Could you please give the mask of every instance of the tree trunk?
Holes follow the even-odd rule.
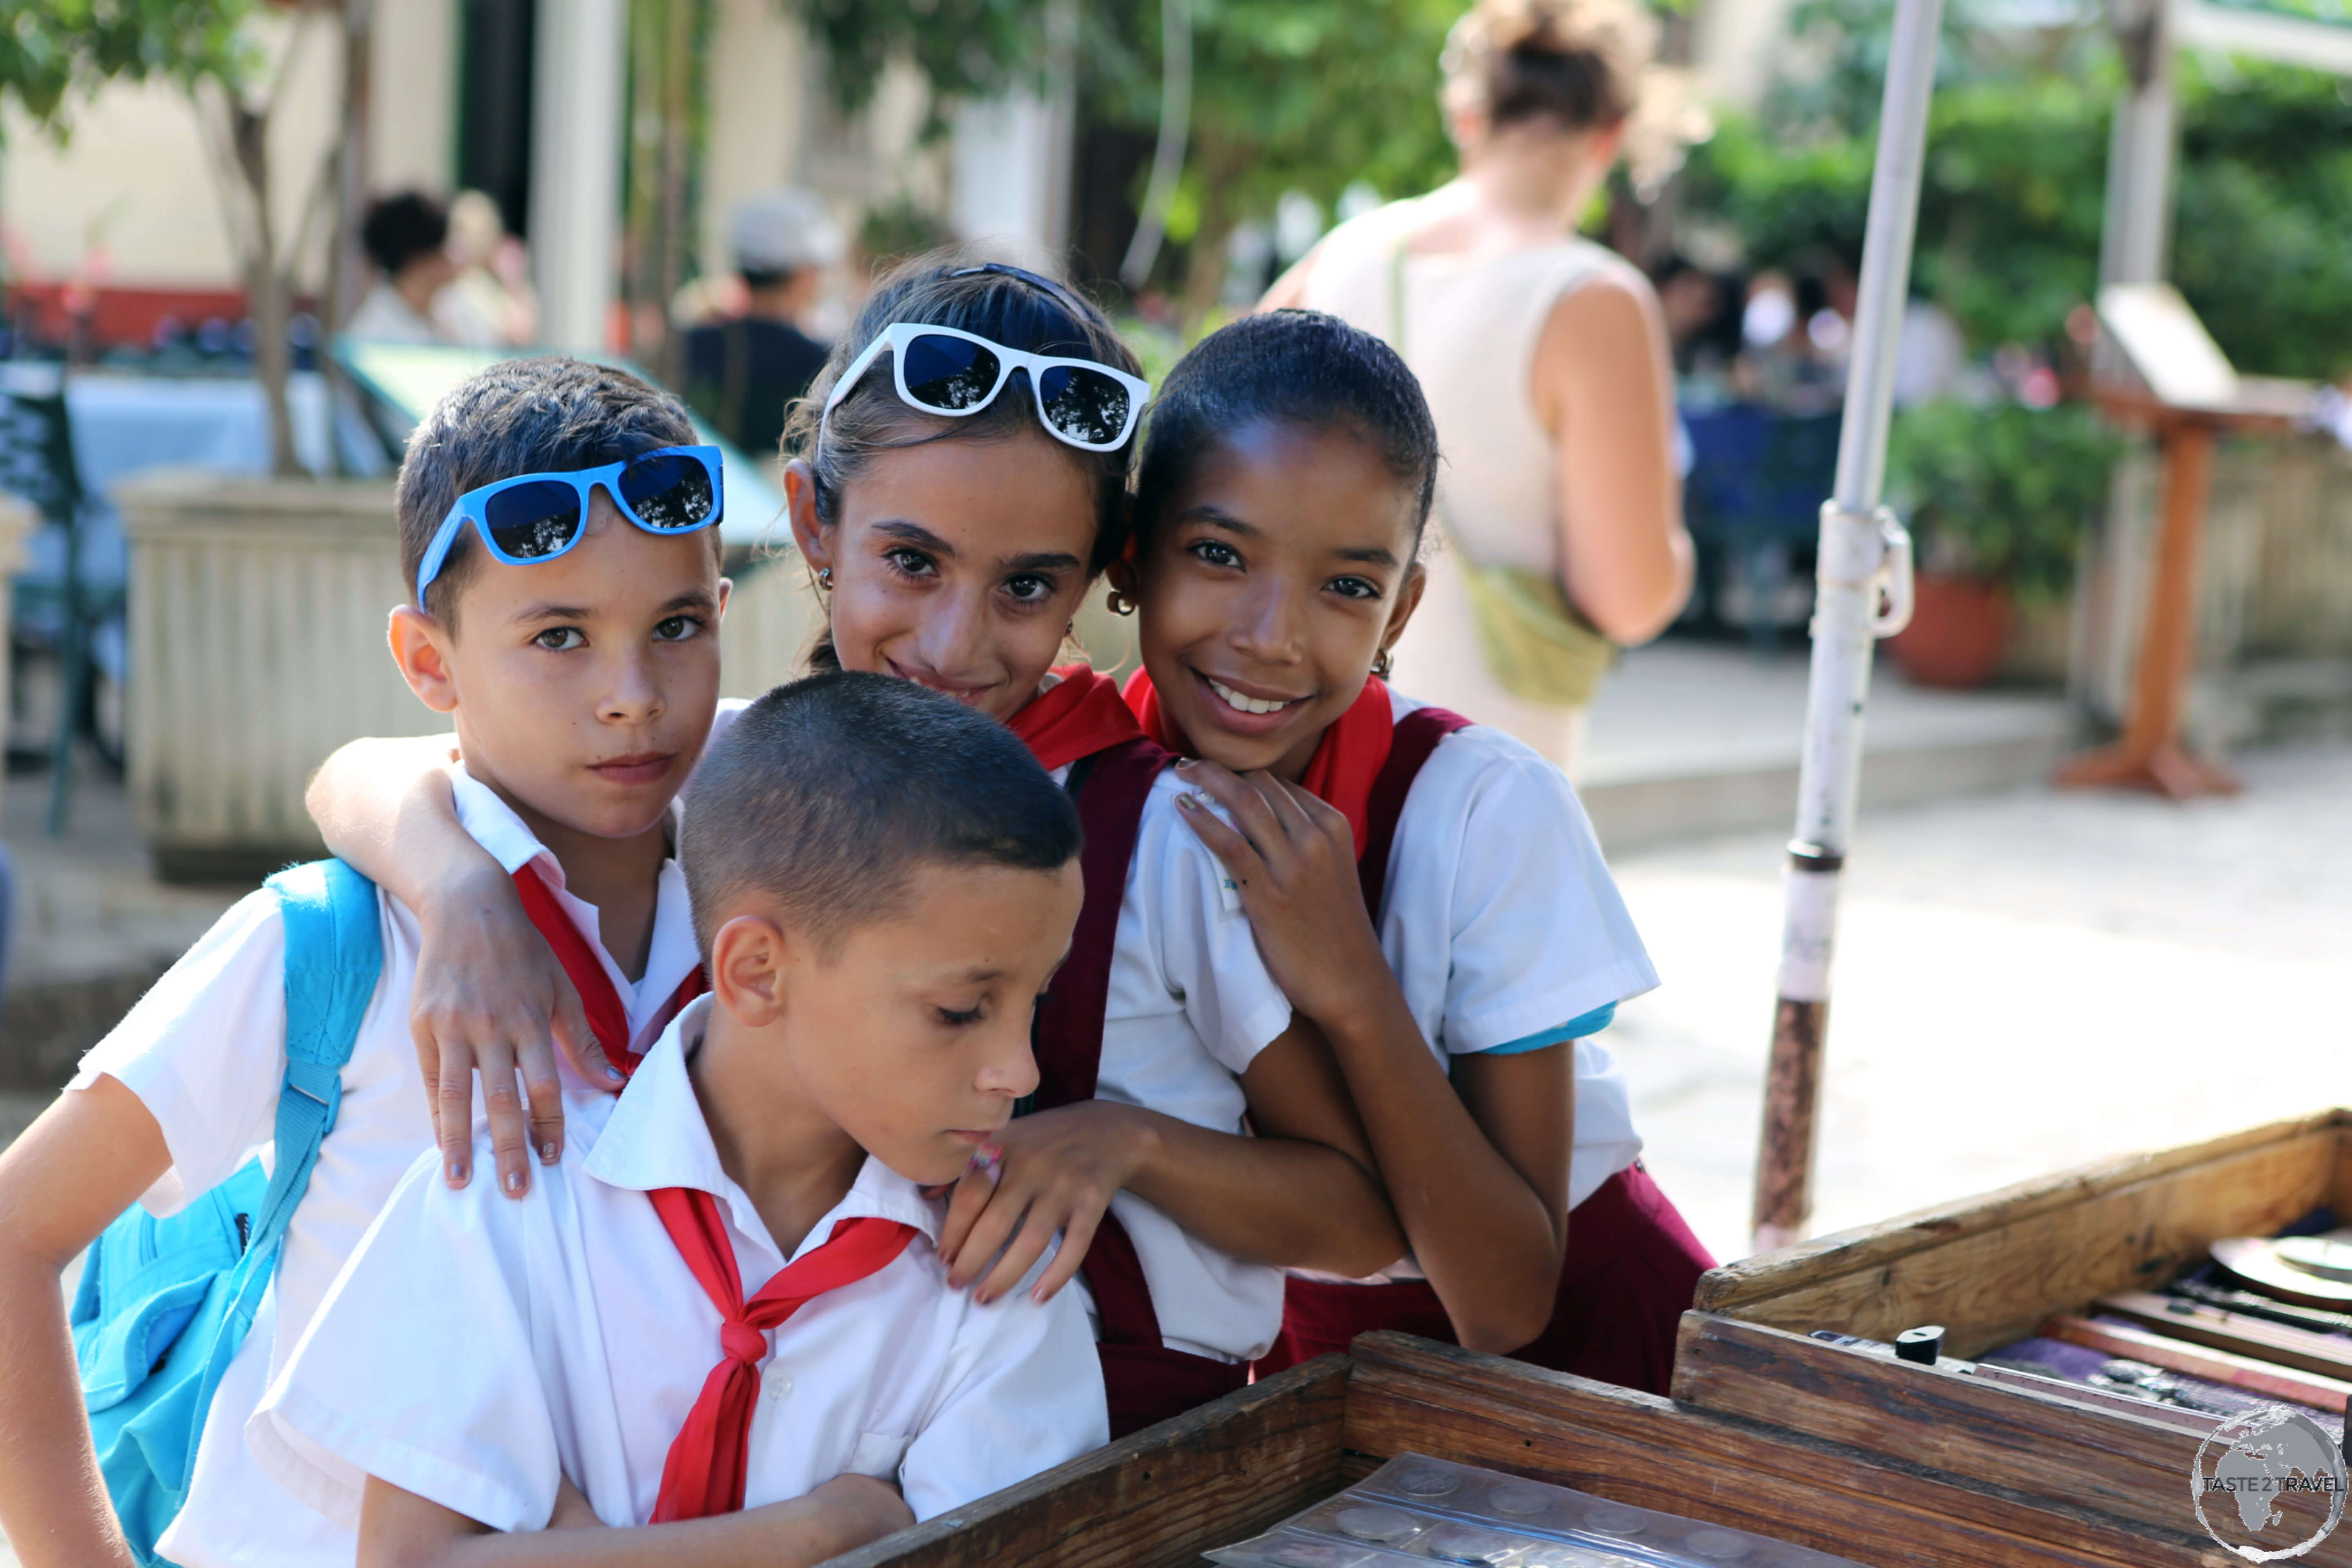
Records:
[[[1228,269],[1228,245],[1236,221],[1226,194],[1250,164],[1254,149],[1219,142],[1212,143],[1198,142],[1202,192],[1199,223],[1188,247],[1183,286],[1179,306],[1179,331],[1189,342],[1218,303]]]

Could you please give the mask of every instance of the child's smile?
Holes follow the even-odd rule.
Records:
[[[1417,498],[1354,433],[1264,421],[1230,434],[1205,457],[1159,521],[1139,574],[1141,654],[1160,700],[1195,752],[1239,772],[1270,768],[1294,780],[1302,774],[1322,732],[1360,694],[1375,658],[1401,630],[1421,592],[1422,574],[1411,561],[1416,535]]]

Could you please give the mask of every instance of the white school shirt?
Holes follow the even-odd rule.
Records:
[[[1659,980],[1608,868],[1584,810],[1562,770],[1501,729],[1475,723],[1441,740],[1415,778],[1400,816],[1387,871],[1379,939],[1421,1033],[1441,1062],[1509,1044],[1655,988]],[[1605,1046],[1590,1038],[1574,1042],[1575,1112],[1569,1195],[1573,1209],[1642,1152],[1622,1075]],[[1370,1282],[1423,1277],[1409,1256]],[[1392,714],[1399,720],[1425,704],[1391,690]]]
[[[1175,802],[1186,790],[1171,772],[1162,771],[1146,802],[1118,915],[1096,1098],[1147,1109],[1217,1131],[1244,1134],[1246,1102],[1238,1078],[1290,1024],[1293,1006],[1267,973],[1246,916],[1223,898],[1224,870],[1181,817]],[[1253,1361],[1269,1350],[1282,1321],[1283,1270],[1242,1261],[1192,1236],[1142,1198],[1123,1190],[1109,1205],[1133,1241],[1167,1347],[1228,1362]]]
[[[338,1116],[289,1226],[276,1277],[206,1415],[186,1503],[157,1544],[161,1555],[184,1568],[275,1568],[352,1561],[352,1533],[297,1504],[276,1488],[245,1442],[246,1424],[342,1266],[402,1177],[434,1143],[428,1104],[407,1019],[420,933],[413,912],[380,891],[383,968],[341,1078]],[[271,1138],[284,1066],[283,927],[275,894],[262,889],[236,903],[84,1058],[68,1089],[85,1089],[104,1074],[131,1088],[159,1123],[173,1163],[140,1202],[162,1218],[217,1185]],[[682,878],[674,861],[663,864],[650,953],[643,980],[632,986],[605,955],[637,1044],[652,1037],[658,1011],[698,963]],[[533,863],[601,957],[597,910],[563,890],[562,870],[520,817],[488,788],[451,769],[459,822],[509,873]],[[612,1097],[587,1091],[572,1099],[566,1123],[574,1130]],[[479,1161],[472,1188],[490,1194],[497,1182],[488,1158]]]
[[[1267,973],[1245,914],[1223,893],[1224,869],[1184,822],[1174,803],[1185,791],[1171,772],[1162,772],[1147,800],[1129,865],[1114,944],[1096,1098],[1150,1110],[1216,1131],[1244,1134],[1246,1102],[1238,1078],[1291,1023],[1292,1005]],[[1269,1350],[1281,1322],[1284,1273],[1278,1268],[1244,1262],[1194,1237],[1141,1197],[1122,1191],[1109,1205],[1133,1241],[1167,1347],[1226,1362],[1253,1361]],[[713,746],[747,704],[722,700],[709,738]],[[1094,1307],[1081,1279],[1076,1287],[1091,1315]],[[1066,784],[1067,766],[1051,773],[1056,784]]]
[[[322,1307],[252,1424],[253,1447],[288,1490],[352,1526],[370,1475],[502,1531],[543,1528],[566,1475],[608,1525],[649,1521],[671,1444],[720,1357],[721,1319],[645,1194],[681,1185],[716,1195],[747,1298],[786,1264],[826,1243],[837,1220],[867,1215],[910,1225],[919,1234],[880,1271],[816,1298],[770,1331],[748,1447],[746,1507],[791,1500],[845,1472],[896,1479],[919,1520],[955,1508],[1106,1443],[1108,1425],[1097,1357],[1079,1305],[1066,1293],[1039,1307],[1021,1289],[986,1307],[950,1285],[935,1247],[944,1206],[871,1157],[846,1194],[785,1258],[743,1190],[724,1173],[687,1068],[710,1016],[707,995],[684,1011],[646,1056],[600,1130],[572,1143],[522,1200],[504,1199],[481,1184],[453,1194],[425,1157],[411,1169]]]

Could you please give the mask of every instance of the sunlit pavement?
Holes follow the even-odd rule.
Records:
[[[2242,795],[2181,805],[2134,795],[2060,794],[2039,788],[1865,815],[1852,848],[1834,977],[1813,1231],[1831,1233],[2123,1152],[2158,1148],[2352,1100],[2352,744],[2331,743],[2242,755]],[[1785,828],[1617,857],[1613,866],[1664,979],[1662,989],[1626,1006],[1607,1037],[1629,1075],[1648,1166],[1720,1258],[1744,1255],[1780,921],[1780,867]]]

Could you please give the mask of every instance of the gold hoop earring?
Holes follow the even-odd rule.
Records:
[[[1129,616],[1136,614],[1137,603],[1123,592],[1114,589],[1107,597],[1107,606],[1112,614],[1121,616]]]
[[[819,569],[816,574],[817,584],[824,590],[830,591],[833,586],[833,573],[830,566]]]
[[[1389,649],[1382,648],[1377,656],[1371,665],[1371,674],[1385,679],[1391,675],[1393,664],[1392,654]]]

